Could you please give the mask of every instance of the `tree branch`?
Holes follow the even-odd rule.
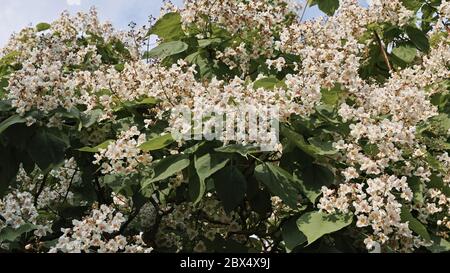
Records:
[[[394,71],[389,61],[389,59],[387,53],[379,36],[377,32],[375,31],[374,30],[375,36],[375,37],[380,48],[380,50],[383,56],[383,58],[390,72]]]
[[[43,178],[43,180],[35,196],[34,201],[34,206],[37,206],[38,200],[38,199],[40,195],[43,191],[45,186],[46,181],[48,177],[48,173],[46,173]]]

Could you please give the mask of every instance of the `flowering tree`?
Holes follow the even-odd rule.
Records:
[[[50,24],[42,23],[13,35],[0,54],[0,250],[6,251],[51,252],[280,252],[379,251],[383,252],[446,251],[450,250],[450,60],[450,1],[441,0],[372,0],[368,8],[360,6],[356,0],[312,0],[308,5],[317,5],[329,16],[306,21],[302,19],[305,8],[289,0],[186,0],[181,10],[167,2],[159,18],[148,27],[131,26],[128,32],[117,31],[108,23],[100,23],[95,10],[71,16],[66,13]],[[149,48],[150,35],[159,37],[157,47]],[[227,130],[219,130],[218,123],[224,123]]]

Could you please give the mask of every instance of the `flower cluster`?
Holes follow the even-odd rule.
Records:
[[[231,69],[238,66],[245,71],[247,71],[250,60],[258,56],[264,55],[268,57],[273,56],[274,52],[274,34],[292,21],[300,6],[296,1],[286,0],[264,1],[255,1],[233,0],[219,1],[197,0],[189,0],[184,2],[184,8],[180,10],[183,25],[188,33],[191,25],[195,23],[196,28],[207,29],[212,23],[217,24],[224,28],[232,35],[247,35],[251,43],[240,43],[237,41],[218,54],[218,58],[223,60]],[[207,32],[198,34],[199,37],[207,39],[210,34]]]
[[[372,229],[371,234],[365,241],[368,249],[371,249],[373,240],[389,247],[393,250],[410,251],[412,248],[427,243],[414,236],[408,227],[408,223],[404,223],[401,219],[402,199],[407,202],[412,200],[412,192],[407,183],[407,177],[398,178],[395,176],[384,175],[374,179],[368,179],[363,183],[357,183],[341,184],[337,190],[333,190],[323,187],[322,190],[323,195],[320,200],[318,207],[323,210],[329,213],[333,213],[338,212],[347,213],[351,211],[357,218],[356,226],[360,228],[369,227]],[[400,195],[400,200],[395,196]]]
[[[35,225],[35,229],[34,234],[39,237],[45,236],[49,232],[51,231],[51,222],[48,222],[39,218],[39,214],[34,204],[34,199],[32,194],[28,192],[13,191],[4,197],[0,202],[0,215],[5,219],[4,222],[0,219],[0,230],[6,227],[10,227],[14,229],[17,229],[23,225],[28,223],[29,224]]]
[[[105,205],[101,205],[100,208],[94,208],[89,216],[80,221],[78,220],[72,220],[73,227],[61,230],[64,233],[58,240],[57,244],[49,250],[53,253],[58,252],[74,253],[87,252],[96,252],[101,253],[114,252],[131,252],[136,253],[143,252],[147,253],[152,251],[152,248],[146,247],[140,235],[133,236],[131,240],[122,235],[114,235],[114,233],[119,231],[123,223],[127,221],[122,213],[118,212],[114,209]]]
[[[152,161],[152,156],[148,153],[142,152],[139,146],[145,142],[146,138],[145,134],[141,134],[135,125],[128,130],[121,132],[118,139],[108,145],[106,149],[101,149],[95,155],[96,160],[92,163],[98,164],[105,159],[108,161],[101,163],[102,173],[106,174],[110,173],[117,174],[129,174],[136,171],[136,167],[142,164],[148,163]]]

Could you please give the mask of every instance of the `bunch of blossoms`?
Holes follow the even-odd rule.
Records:
[[[379,15],[384,14],[398,15],[403,10],[408,11],[397,1],[390,1],[379,4],[374,0],[369,8],[364,8],[354,0],[342,0],[335,15],[324,19],[320,17],[307,22],[294,22],[280,31],[280,40],[275,43],[276,48],[282,52],[298,55],[302,63],[294,63],[295,69],[298,73],[286,77],[287,82],[292,82],[293,89],[299,92],[305,90],[306,95],[311,93],[319,95],[320,88],[331,88],[338,84],[347,90],[353,92],[367,88],[364,81],[359,75],[359,70],[366,51],[365,50],[371,41],[363,42],[360,38],[367,30],[368,25],[381,21],[397,24],[397,19]],[[412,19],[414,14],[402,15],[406,19]]]
[[[419,220],[423,223],[437,227],[436,235],[443,238],[447,240],[450,238],[450,221],[449,217],[450,213],[450,198],[445,195],[441,190],[434,188],[430,188],[425,190],[424,198],[424,202],[416,205],[415,209],[420,212],[420,216]]]
[[[441,4],[438,9],[439,14],[444,18],[450,18],[450,1],[444,0],[443,0]]]
[[[63,234],[58,240],[55,246],[51,248],[49,252],[53,253],[60,252],[71,253],[92,252],[105,253],[109,252],[116,253],[116,252],[149,253],[154,249],[146,247],[144,242],[142,241],[141,234],[128,238],[122,235],[114,235],[119,232],[121,227],[127,220],[122,213],[117,211],[113,208],[106,205],[101,205],[100,208],[93,208],[89,216],[85,217],[81,221],[77,220],[72,220],[73,228],[62,229]]]
[[[114,69],[110,69],[105,72],[99,71],[88,77],[90,79],[78,84],[80,89],[104,90],[108,88],[113,93],[100,96],[100,103],[103,110],[104,118],[111,117],[117,101],[131,101],[151,97],[160,102],[149,114],[149,118],[145,120],[147,127],[152,125],[156,121],[155,117],[161,119],[166,112],[172,112],[169,121],[171,130],[184,134],[195,130],[191,120],[186,120],[182,113],[189,111],[195,117],[208,117],[211,113],[235,115],[237,120],[237,114],[248,106],[252,106],[254,110],[259,109],[269,109],[273,105],[279,106],[281,118],[285,120],[291,113],[302,112],[311,112],[313,107],[320,101],[320,96],[315,96],[304,93],[301,103],[297,101],[298,97],[289,90],[278,88],[271,90],[259,89],[237,77],[228,82],[214,78],[209,82],[198,82],[195,77],[196,72],[194,66],[188,66],[184,60],[178,60],[176,64],[166,68],[156,64],[147,64],[139,61],[126,63],[123,71],[119,72]],[[269,134],[259,136],[266,139],[256,139],[257,143],[272,142],[275,136]],[[217,138],[225,142],[237,140],[233,131],[234,137],[230,137],[223,133]],[[273,114],[267,113],[267,122]],[[213,124],[214,119],[210,119],[209,125]],[[245,136],[240,137],[244,139],[249,139]],[[210,130],[207,125],[205,130]],[[230,117],[229,121],[235,119]],[[264,77],[260,75],[258,79]]]
[[[217,52],[217,58],[221,60],[231,68],[240,67],[244,73],[247,71],[250,60],[256,59],[260,56],[272,57],[274,53],[275,34],[283,27],[288,25],[293,19],[301,7],[296,1],[286,0],[277,0],[273,1],[265,0],[252,1],[236,0],[215,1],[201,0],[188,0],[184,2],[184,8],[180,10],[183,26],[186,32],[189,32],[192,27],[195,29],[210,29],[211,24],[216,24],[227,31],[233,36],[245,35],[245,39],[251,43],[245,43],[236,41],[221,52]],[[206,39],[209,33],[200,33],[197,37]]]
[[[450,186],[450,157],[448,153],[449,152],[445,152],[440,155],[437,158],[441,163],[445,171],[446,172],[442,173],[442,179],[445,185]]]
[[[15,72],[10,79],[8,90],[7,98],[11,100],[13,106],[16,107],[18,113],[23,114],[32,109],[36,109],[46,113],[59,107],[69,109],[80,103],[80,96],[76,90],[70,85],[73,74],[64,73],[68,66],[80,66],[88,54],[94,54],[92,60],[94,65],[101,65],[100,56],[96,54],[96,50],[95,46],[78,46],[76,42],[80,34],[88,32],[97,33],[101,31],[92,27],[101,27],[95,24],[96,19],[92,19],[92,24],[83,24],[77,28],[77,24],[78,20],[70,17],[67,13],[63,13],[61,17],[53,23],[49,32],[28,36],[26,35],[30,32],[26,30],[11,39],[10,44],[6,46],[5,50],[7,53],[16,51],[21,49],[19,59],[23,66],[21,70]],[[88,14],[80,15],[80,20],[87,21],[91,20]],[[28,48],[20,48],[24,45],[17,41],[25,41]]]
[[[123,41],[123,46],[128,53],[130,59],[138,59],[140,55],[139,41],[143,39],[143,34],[138,31],[127,33],[114,31],[110,23],[100,24],[95,9],[91,9],[90,13],[79,13],[73,18],[67,12],[63,13],[60,18],[53,22],[48,30],[37,33],[35,28],[28,28],[13,36],[2,52],[3,55],[13,54],[17,62],[22,64],[22,68],[12,73],[9,79],[6,98],[10,100],[13,106],[19,114],[24,115],[31,110],[38,110],[48,114],[59,108],[63,108],[69,110],[79,105],[85,105],[87,114],[105,99],[101,94],[94,94],[99,89],[84,88],[93,78],[98,76],[96,71],[111,71],[115,66],[105,63],[95,42],[84,43],[79,42],[87,37],[96,37],[97,41],[102,41],[106,43],[117,41]],[[56,120],[50,120],[50,124],[57,123]],[[131,41],[136,44],[129,45]],[[35,122],[31,120],[29,124]]]
[[[177,107],[178,105],[192,107],[195,99],[199,95],[208,101],[225,104],[220,95],[225,91],[234,101],[260,106],[278,103],[288,112],[302,112],[303,103],[307,113],[311,109],[313,104],[319,100],[319,96],[303,93],[303,102],[300,106],[292,101],[299,99],[286,93],[281,88],[270,92],[257,92],[268,95],[260,96],[249,86],[239,79],[235,79],[230,84],[200,83],[195,78],[195,67],[189,67],[182,60],[168,68],[164,67],[157,63],[147,64],[132,58],[125,63],[122,71],[117,71],[113,65],[103,64],[95,45],[83,47],[75,43],[82,33],[94,33],[106,40],[116,38],[114,30],[99,26],[95,29],[91,29],[99,23],[93,12],[90,24],[85,23],[87,15],[80,14],[78,18],[72,18],[65,14],[57,21],[50,31],[38,36],[31,36],[30,48],[34,51],[28,55],[36,56],[28,58],[29,64],[25,63],[24,68],[15,72],[11,75],[7,96],[11,100],[19,113],[23,114],[35,108],[47,113],[60,107],[67,109],[80,105],[86,107],[85,114],[100,108],[102,112],[98,121],[107,119],[114,120],[113,112],[122,102],[151,97],[161,102],[146,121],[149,126],[154,122],[153,114],[161,118],[165,112]],[[84,61],[87,57],[90,61],[90,65],[85,69],[76,69],[70,73],[65,72],[70,67],[85,67]],[[47,124],[51,126],[60,126],[59,118],[55,116]],[[13,38],[11,43],[17,48],[20,43],[20,39]],[[46,66],[53,67],[50,72],[41,68]],[[57,35],[54,31],[63,32],[66,28],[65,35]],[[70,27],[71,23],[78,27],[77,31]],[[73,54],[77,55],[75,59],[67,58]],[[51,40],[46,43],[43,37],[47,37]],[[236,86],[239,91],[230,90]],[[177,124],[177,118],[170,123]],[[32,118],[28,124],[35,122]],[[286,111],[282,116],[288,116]],[[96,71],[91,71],[93,66]],[[27,55],[26,51],[23,56]]]
[[[357,218],[356,227],[361,228],[371,227],[370,234],[364,241],[369,250],[374,246],[374,242],[378,242],[383,246],[387,246],[391,249],[397,251],[409,251],[415,247],[427,244],[417,236],[413,236],[412,232],[408,227],[408,223],[402,223],[400,215],[402,207],[402,202],[406,203],[412,201],[412,192],[407,183],[407,178],[403,177],[399,179],[395,176],[383,175],[373,179],[370,178],[361,183],[346,183],[339,185],[338,189],[334,190],[323,187],[322,190],[323,195],[319,201],[318,208],[329,213],[347,213],[351,211]],[[400,196],[400,201],[396,196]]]
[[[37,237],[41,237],[46,235],[47,233],[51,231],[51,222],[39,218],[39,214],[34,204],[34,198],[32,194],[25,191],[23,192],[15,190],[8,194],[2,199],[0,201],[0,215],[6,220],[0,220],[0,231],[6,227],[10,227],[16,229],[27,223],[35,225],[36,229],[34,233]]]
[[[335,16],[330,17],[325,20],[319,17],[311,21],[301,22],[294,22],[281,30],[280,39],[276,44],[276,48],[284,53],[299,55],[301,63],[295,63],[295,69],[297,73],[286,77],[287,81],[295,81],[295,83],[301,85],[298,89],[298,93],[312,83],[312,90],[322,87],[331,88],[336,84],[340,84],[347,88],[354,86],[358,86],[362,82],[359,78],[358,71],[364,44],[359,43],[358,37],[363,34],[365,29],[367,10],[358,5],[355,1],[344,1],[341,5]],[[310,93],[309,89],[304,93]]]
[[[73,201],[74,195],[69,189],[74,185],[79,185],[81,182],[81,173],[78,168],[74,158],[64,160],[64,165],[56,169],[50,171],[50,172],[46,178],[39,169],[35,169],[31,174],[27,174],[23,168],[20,168],[16,179],[20,183],[20,188],[26,190],[27,192],[39,194],[39,198],[37,200],[37,208],[40,209],[62,202],[66,202],[70,203]],[[46,181],[43,181],[45,177]]]
[[[398,25],[402,26],[409,22],[415,15],[414,11],[410,10],[403,6],[402,1],[396,0],[391,1],[375,0],[371,0],[369,6],[369,14],[370,16],[378,18],[378,22],[391,22]]]
[[[419,212],[419,220],[423,223],[429,225],[435,225],[438,230],[436,234],[441,237],[447,239],[450,237],[450,223],[448,215],[450,215],[450,198],[440,189],[435,188],[425,183],[424,188],[424,195],[423,202],[417,203],[414,208]],[[435,177],[432,179],[442,179],[443,184],[447,187],[450,185],[450,157],[446,151],[436,158],[441,162],[445,172],[441,174],[441,177]]]
[[[117,140],[109,144],[106,149],[100,149],[99,152],[94,155],[96,160],[92,163],[99,164],[103,161],[101,164],[102,174],[129,174],[137,171],[137,167],[141,164],[145,164],[152,161],[152,156],[148,153],[142,151],[139,147],[142,144],[146,141],[146,135],[140,133],[136,126],[132,126],[130,129],[121,132]]]
[[[269,145],[273,143],[278,143],[277,131],[270,127],[275,116],[281,120],[286,120],[292,113],[307,112],[320,100],[320,96],[310,100],[305,98],[303,102],[298,102],[295,95],[289,89],[275,88],[271,90],[262,88],[255,88],[252,83],[248,84],[243,79],[236,77],[228,82],[214,78],[208,83],[197,87],[172,110],[170,120],[170,126],[173,134],[188,135],[200,133],[205,136],[212,135],[217,139],[225,143],[234,142],[244,144],[251,143],[259,145]],[[213,131],[221,126],[223,130]],[[264,78],[261,74],[257,79]]]
[[[181,60],[169,67],[165,67],[157,63],[147,63],[138,59],[133,59],[123,63],[123,69],[119,71],[113,66],[109,65],[104,65],[97,70],[92,72],[88,71],[81,71],[77,72],[71,84],[78,90],[89,90],[89,94],[97,94],[94,96],[84,96],[83,99],[88,111],[96,110],[98,109],[102,111],[99,121],[108,120],[114,121],[115,117],[114,112],[125,102],[132,101],[136,101],[147,98],[154,98],[158,103],[149,115],[147,123],[155,122],[154,113],[158,118],[162,118],[163,114],[168,111],[183,100],[187,103],[192,99],[191,91],[202,85],[195,80],[195,67],[187,65],[185,61]]]

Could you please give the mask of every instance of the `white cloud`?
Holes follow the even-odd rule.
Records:
[[[68,5],[81,5],[81,0],[66,0]]]

